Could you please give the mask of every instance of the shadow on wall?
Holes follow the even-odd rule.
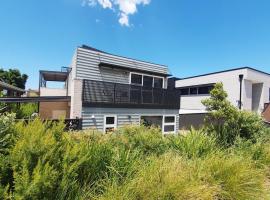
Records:
[[[182,130],[188,130],[192,127],[196,129],[200,129],[203,126],[204,122],[204,118],[205,118],[207,114],[205,113],[198,113],[194,114],[184,114],[180,115],[179,122],[179,129]]]

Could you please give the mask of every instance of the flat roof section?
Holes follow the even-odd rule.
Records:
[[[45,81],[54,81],[65,82],[67,79],[69,74],[68,72],[56,71],[50,71],[40,70],[40,77]]]
[[[44,102],[68,102],[72,99],[71,98],[70,96],[44,96],[40,97],[6,97],[2,97],[0,98],[0,102],[5,103],[27,103]]]
[[[269,75],[270,77],[270,73],[265,72],[251,67],[240,67],[238,68],[237,68],[225,70],[215,72],[203,74],[202,75],[198,75],[182,78],[178,79],[181,80],[182,80],[194,78],[205,76],[216,74],[223,73],[227,72],[240,70],[245,69],[253,70],[254,71],[265,74],[265,75]]]

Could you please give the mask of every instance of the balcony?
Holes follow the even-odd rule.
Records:
[[[168,89],[152,88],[140,86],[107,82],[99,81],[87,80],[83,80],[83,89],[82,100],[83,106],[94,107],[133,108],[143,108],[166,109],[180,109],[180,94],[179,90],[173,89]]]

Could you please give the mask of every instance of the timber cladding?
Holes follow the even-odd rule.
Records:
[[[265,108],[263,112],[262,113],[262,117],[266,120],[264,121],[270,122],[270,104],[269,103],[265,105]]]
[[[65,118],[69,118],[70,114],[70,109],[69,102],[40,102],[39,107],[39,114],[41,119],[56,119]]]

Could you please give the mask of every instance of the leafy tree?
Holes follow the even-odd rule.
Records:
[[[28,75],[24,74],[20,74],[22,73],[17,69],[10,69],[8,70],[0,69],[0,79],[6,83],[7,83],[20,88],[25,89],[25,85],[28,78]]]
[[[210,93],[211,97],[202,101],[203,104],[209,112],[208,116],[205,119],[205,127],[208,132],[215,134],[221,143],[227,146],[232,145],[235,141],[238,136],[245,139],[255,139],[257,135],[261,134],[265,131],[265,127],[262,120],[260,116],[255,113],[240,110],[234,106],[227,100],[228,94],[223,88],[223,83],[217,83]]]

